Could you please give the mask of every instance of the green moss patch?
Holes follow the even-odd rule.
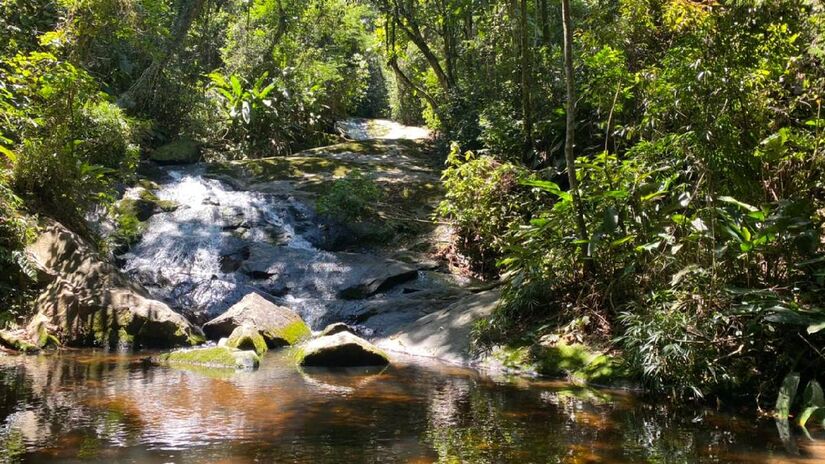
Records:
[[[270,345],[294,345],[311,337],[312,333],[308,326],[302,321],[294,321],[281,329],[268,331],[263,334],[265,338],[269,341]]]
[[[570,344],[560,341],[551,346],[536,344],[532,345],[496,347],[492,353],[493,359],[510,371],[537,374],[549,377],[565,377],[577,383],[607,385],[629,378],[626,368],[621,361],[615,357],[579,343]]]
[[[627,373],[619,360],[612,356],[595,350],[582,344],[568,344],[560,340],[553,346],[538,346],[533,348],[532,356],[536,363],[540,374],[550,376],[567,376],[576,381],[584,383],[591,383],[606,384],[626,377]]]
[[[178,364],[216,368],[225,368],[232,369],[256,367],[260,364],[260,359],[258,355],[251,351],[241,351],[226,347],[207,347],[176,351],[159,355],[151,358],[151,361],[158,364]]]
[[[160,164],[187,164],[196,162],[200,160],[200,147],[198,143],[190,138],[185,137],[170,143],[162,146],[150,153],[149,158],[154,161]]]
[[[245,326],[239,326],[229,336],[225,346],[242,350],[253,350],[259,355],[263,355],[268,349],[265,339],[258,331],[253,328]]]

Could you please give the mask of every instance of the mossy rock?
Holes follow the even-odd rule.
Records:
[[[184,137],[175,141],[162,146],[150,153],[149,158],[159,164],[190,164],[201,160],[201,155],[200,144],[188,137]]]
[[[49,326],[49,320],[44,315],[38,314],[29,323],[27,327],[28,336],[33,342],[35,346],[42,349],[49,347],[59,347],[60,343],[59,339],[51,333]]]
[[[552,346],[535,345],[530,351],[536,363],[538,372],[543,375],[550,376],[567,376],[573,380],[582,383],[588,383],[607,384],[627,377],[627,373],[619,360],[607,354],[600,352],[582,344],[570,344],[560,341]]]
[[[244,325],[236,328],[230,335],[225,342],[225,346],[229,348],[234,348],[242,350],[254,350],[259,356],[264,354],[268,349],[267,344],[263,336],[255,329],[249,326]]]
[[[160,364],[197,366],[213,368],[240,369],[254,369],[258,367],[260,363],[260,357],[253,351],[248,351],[240,350],[224,346],[225,347],[209,347],[180,350],[155,356],[149,360],[156,364]]]
[[[311,336],[311,331],[298,314],[288,308],[274,304],[257,293],[252,292],[230,308],[223,314],[204,324],[203,329],[205,333],[210,339],[217,340],[223,337],[228,337],[237,327],[244,326],[252,327],[261,334],[269,347],[275,347],[287,345],[293,345]]]
[[[298,364],[302,366],[329,367],[382,366],[389,364],[389,358],[387,354],[367,341],[348,332],[339,332],[337,334],[316,338],[297,348],[294,355]]]
[[[33,353],[39,351],[40,348],[26,339],[23,333],[18,333],[7,330],[0,330],[0,344],[8,348],[24,353]]]

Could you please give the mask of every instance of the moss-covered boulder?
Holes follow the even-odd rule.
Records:
[[[259,355],[263,355],[268,349],[267,344],[265,340],[258,330],[246,325],[242,325],[235,329],[226,340],[223,346],[244,350],[250,350],[254,351]]]
[[[50,325],[50,321],[44,314],[38,314],[30,321],[26,329],[28,337],[38,348],[55,347],[60,346],[60,341],[53,333],[56,329]]]
[[[337,367],[370,366],[381,366],[389,364],[389,357],[382,351],[367,341],[348,332],[340,332],[336,334],[316,338],[297,348],[296,355],[298,363],[302,366]]]
[[[178,365],[233,369],[246,369],[250,370],[258,367],[260,363],[260,358],[254,351],[240,350],[224,346],[225,347],[207,347],[179,350],[154,356],[149,359],[152,363],[164,365]]]
[[[175,141],[162,146],[156,149],[149,154],[149,158],[159,164],[190,164],[201,160],[201,153],[200,144],[188,137],[184,137]]]
[[[535,345],[531,350],[532,358],[536,361],[538,373],[547,376],[566,376],[575,381],[585,383],[606,384],[625,378],[627,374],[620,361],[614,357],[588,346],[578,343],[569,344],[561,340],[550,345],[546,344]]]
[[[311,336],[311,331],[298,314],[288,308],[276,305],[257,293],[253,292],[248,294],[240,301],[231,307],[223,314],[204,324],[203,329],[209,339],[217,340],[223,337],[229,337],[235,329],[241,326],[248,326],[258,331],[263,337],[269,347],[275,347],[295,344]]]
[[[0,345],[9,349],[25,353],[33,353],[39,351],[40,348],[33,343],[26,335],[24,331],[20,330],[0,330]]]

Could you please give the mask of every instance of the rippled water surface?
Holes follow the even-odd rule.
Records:
[[[820,441],[799,438],[799,457],[787,454],[772,423],[694,409],[679,411],[639,401],[627,393],[580,389],[561,382],[491,379],[467,370],[400,362],[382,371],[299,371],[289,362],[286,352],[268,352],[259,371],[184,370],[146,365],[139,355],[106,355],[86,350],[67,354],[35,357],[0,356],[1,462],[251,463],[255,462],[344,463],[373,462],[421,463],[426,462],[514,463],[583,462],[824,462],[825,448]]]

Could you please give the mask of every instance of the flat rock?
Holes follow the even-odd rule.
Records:
[[[389,364],[389,358],[385,353],[369,342],[348,332],[340,332],[336,334],[316,338],[308,342],[300,348],[298,359],[301,366],[335,367],[376,366]]]
[[[472,329],[476,321],[491,314],[498,303],[500,293],[496,290],[489,290],[464,297],[445,308],[426,315],[411,323],[399,326],[375,342],[378,346],[386,350],[418,356],[434,358],[450,363],[462,365],[470,364],[472,360],[470,349]]]
[[[208,338],[216,340],[225,337],[229,337],[236,328],[246,325],[258,331],[270,347],[291,345],[311,335],[310,330],[298,314],[288,308],[277,305],[267,300],[258,293],[251,292],[221,315],[204,324],[203,329]]]
[[[318,253],[317,251],[271,245],[266,243],[253,243],[248,248],[248,255],[238,270],[256,279],[275,278],[289,288],[299,288],[313,283],[319,286],[334,289],[340,299],[362,299],[390,289],[399,284],[416,279],[418,275],[418,266],[367,254],[345,253]]]

